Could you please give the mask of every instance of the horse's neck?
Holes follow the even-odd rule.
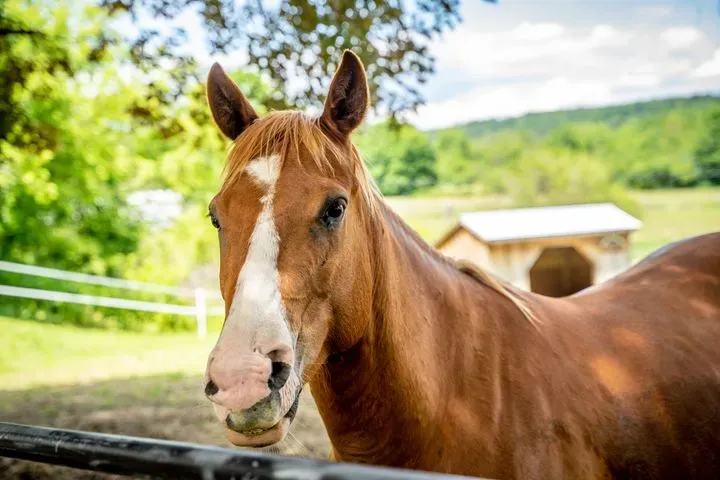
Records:
[[[481,423],[483,428],[491,428],[498,415],[497,389],[500,382],[498,317],[513,309],[495,305],[500,296],[460,271],[429,248],[390,211],[383,213],[385,234],[376,236],[373,254],[375,258],[374,302],[368,329],[362,341],[344,354],[338,362],[329,365],[326,374],[313,383],[312,388],[338,457],[345,460],[421,468],[425,465],[441,466],[444,449],[454,449],[451,431],[460,439],[460,423]],[[467,400],[471,392],[473,397],[485,396],[484,406],[471,405]]]

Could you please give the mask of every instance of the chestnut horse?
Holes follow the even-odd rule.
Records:
[[[374,188],[350,137],[365,117],[369,96],[365,72],[358,56],[346,51],[331,84],[322,115],[314,119],[293,111],[274,112],[260,118],[236,85],[214,64],[207,85],[211,113],[220,130],[232,140],[223,186],[210,204],[210,217],[218,230],[221,255],[220,284],[226,307],[225,324],[207,363],[205,390],[232,443],[241,446],[264,446],[283,440],[295,415],[302,386],[309,384],[330,438],[334,460],[498,478],[717,478],[720,474],[720,233],[682,241],[648,258],[611,281],[566,298],[549,298],[516,289],[473,266],[460,266],[431,248],[388,208]]]

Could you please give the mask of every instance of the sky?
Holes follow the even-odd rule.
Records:
[[[476,0],[464,0],[461,7],[464,20],[460,26],[433,43],[432,52],[437,58],[437,73],[423,89],[428,103],[410,118],[421,129],[437,128],[477,120],[518,116],[529,112],[624,103],[647,99],[689,95],[720,90],[720,3],[716,0],[671,0],[661,1],[625,0],[500,0],[495,5]]]
[[[432,42],[431,51],[436,58],[436,74],[420,89],[428,102],[408,118],[421,129],[440,128],[477,120],[518,116],[531,112],[628,103],[635,101],[720,91],[720,0],[498,0],[494,4],[479,0],[461,0],[462,24]],[[230,68],[241,65],[244,60],[243,52],[235,52],[232,57],[210,56],[200,50],[203,42],[198,39],[190,45],[208,66],[215,60]],[[201,32],[199,20],[190,13],[179,21],[192,31]]]

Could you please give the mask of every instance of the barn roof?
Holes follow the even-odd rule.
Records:
[[[642,222],[611,203],[587,204],[485,211],[462,214],[458,225],[439,242],[438,246],[443,243],[461,227],[466,229],[481,240],[488,243],[570,236],[583,236],[634,231],[642,226]]]

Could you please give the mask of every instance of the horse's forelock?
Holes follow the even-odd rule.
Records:
[[[232,185],[241,175],[248,163],[255,158],[276,154],[280,155],[280,169],[291,150],[297,152],[306,151],[317,168],[324,175],[333,176],[340,170],[354,177],[371,211],[375,211],[379,193],[372,181],[363,161],[354,145],[348,150],[334,142],[322,129],[318,119],[309,117],[302,112],[290,111],[281,111],[271,113],[256,121],[245,130],[231,145],[223,175],[223,190]]]

